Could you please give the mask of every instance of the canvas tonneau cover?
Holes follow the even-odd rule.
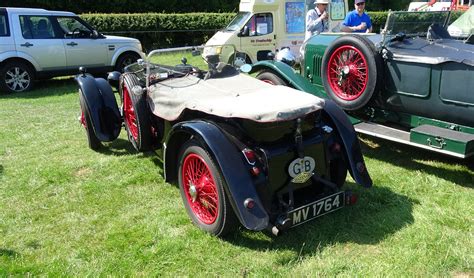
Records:
[[[417,63],[434,64],[438,64],[446,62],[452,62],[463,63],[467,65],[474,66],[474,46],[469,44],[463,43],[462,41],[451,39],[442,39],[431,41],[419,38],[412,39],[406,39],[402,42],[396,42],[389,46],[392,53],[392,58],[395,60]]]
[[[273,122],[291,120],[320,109],[324,106],[324,100],[315,96],[284,86],[276,86],[265,83],[245,74],[238,74],[228,78],[212,78],[205,80],[189,75],[184,77],[167,79],[151,86],[148,91],[149,99],[149,105],[153,113],[159,117],[171,121],[178,119],[186,109],[195,110],[225,118],[238,118],[247,119],[258,122]]]

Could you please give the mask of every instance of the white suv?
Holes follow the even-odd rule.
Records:
[[[88,72],[97,73],[104,73],[111,70],[122,71],[125,66],[134,62],[140,58],[144,58],[141,43],[137,39],[113,36],[105,36],[99,33],[76,15],[70,12],[50,11],[42,9],[16,8],[0,8],[0,92],[18,92],[28,90],[32,88],[34,80],[74,74],[78,72],[80,66],[86,67]]]

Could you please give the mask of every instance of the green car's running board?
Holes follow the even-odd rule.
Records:
[[[354,125],[355,130],[360,133],[417,147],[460,158],[466,158],[472,156],[474,153],[474,135],[430,125],[421,125],[412,129],[408,132],[369,122],[361,122]]]

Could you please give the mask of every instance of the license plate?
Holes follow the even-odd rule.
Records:
[[[290,222],[292,227],[296,226],[318,217],[329,213],[339,209],[343,207],[345,203],[345,195],[343,191],[331,195],[324,198],[298,208],[291,211],[289,213]]]

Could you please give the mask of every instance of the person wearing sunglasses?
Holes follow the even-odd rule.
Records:
[[[329,16],[326,10],[330,0],[314,0],[315,8],[308,11],[306,15],[306,25],[305,40],[309,39],[311,36],[316,35],[322,32],[327,32],[329,27],[328,20]]]
[[[371,20],[368,14],[364,12],[365,8],[365,0],[355,0],[355,9],[347,14],[342,24],[341,31],[346,32],[364,33],[368,33],[372,32],[372,25]]]

